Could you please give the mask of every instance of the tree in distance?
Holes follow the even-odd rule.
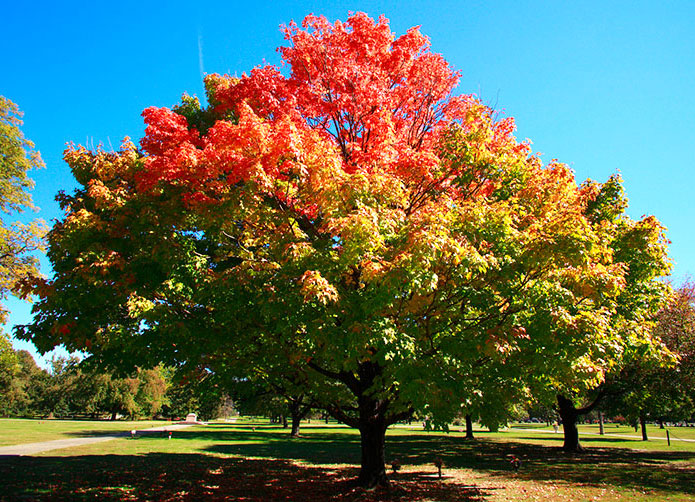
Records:
[[[40,221],[24,224],[18,222],[10,223],[7,219],[26,209],[34,209],[29,191],[33,186],[33,182],[26,174],[30,169],[43,167],[43,162],[32,142],[26,139],[20,129],[22,116],[16,104],[0,95],[0,211],[2,215],[0,222],[0,300],[6,300],[9,294],[21,295],[23,279],[38,275],[38,260],[31,252],[43,249],[42,237],[46,230],[44,224]],[[12,385],[21,368],[16,354],[9,339],[4,333],[0,332],[0,408],[4,413],[22,391]],[[0,324],[7,322],[7,310],[0,304]]]
[[[187,95],[175,108],[147,108],[143,113],[147,127],[140,151],[127,139],[118,152],[91,151],[71,146],[64,155],[82,189],[58,197],[67,214],[49,233],[49,253],[56,276],[36,283],[35,319],[17,333],[45,351],[62,342],[71,350],[86,350],[94,362],[116,366],[164,363],[185,371],[207,371],[225,378],[277,382],[291,374],[293,388],[306,390],[314,404],[361,433],[359,485],[385,485],[385,430],[416,412],[428,417],[428,424],[443,427],[463,410],[474,410],[482,421],[499,415],[498,407],[480,404],[526,397],[532,385],[545,386],[571,381],[575,387],[600,382],[629,338],[643,335],[611,327],[631,272],[611,239],[603,239],[610,226],[596,213],[604,202],[601,183],[576,184],[570,168],[554,160],[545,166],[527,143],[515,140],[513,119],[495,120],[495,113],[473,96],[452,94],[459,76],[415,27],[396,39],[383,16],[376,21],[358,12],[344,23],[313,16],[284,28],[289,45],[279,49],[289,74],[273,66],[258,67],[240,78],[218,75],[206,76],[207,109]],[[664,258],[662,228],[653,217],[636,222],[651,238],[634,242],[636,249]]]
[[[625,269],[620,282],[614,285],[598,282],[584,284],[576,296],[556,296],[554,292],[545,300],[545,307],[539,310],[527,327],[532,339],[544,347],[543,351],[530,352],[539,360],[529,361],[528,368],[544,367],[537,377],[526,379],[535,398],[550,404],[555,401],[563,424],[564,440],[563,449],[568,452],[582,452],[576,424],[579,417],[593,410],[605,399],[616,400],[619,381],[623,380],[627,370],[637,365],[654,368],[669,365],[671,354],[659,337],[658,322],[659,309],[667,304],[670,293],[670,286],[660,278],[670,270],[662,227],[652,216],[635,222],[624,213],[628,205],[620,177],[615,174],[601,185],[589,181],[582,186],[586,190],[595,190],[596,194],[583,211],[585,216],[591,223],[602,245],[612,253],[614,263]],[[584,312],[581,322],[602,323],[602,327],[594,329],[594,336],[603,336],[606,343],[583,343],[578,347],[566,346],[565,342],[568,338],[565,331],[578,328],[574,322],[568,324],[558,313],[575,310],[576,304],[590,301],[592,306]],[[542,360],[558,361],[567,360],[564,352],[577,349],[570,364],[556,364],[548,362],[543,366]]]
[[[663,428],[664,421],[688,421],[692,419],[695,406],[695,328],[695,284],[690,280],[686,280],[669,295],[668,301],[658,312],[653,332],[663,344],[662,353],[671,355],[670,360],[664,357],[657,360],[649,357],[633,357],[622,369],[617,378],[609,382],[607,390],[614,395],[606,407],[609,412],[625,416],[630,422],[641,425],[643,441],[648,439],[646,425],[647,419],[658,420]]]

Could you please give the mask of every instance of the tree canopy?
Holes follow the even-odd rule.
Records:
[[[467,408],[494,415],[497,403],[523,397],[530,387],[582,389],[599,383],[629,345],[649,337],[638,325],[654,308],[664,289],[656,279],[668,270],[663,229],[655,218],[628,219],[619,178],[578,186],[569,167],[555,160],[545,165],[527,143],[515,140],[513,118],[502,118],[473,95],[453,95],[459,76],[415,27],[396,39],[384,17],[375,21],[360,12],[334,24],[314,15],[283,28],[289,45],[279,49],[287,69],[263,65],[240,78],[213,74],[205,78],[208,107],[187,96],[174,108],[148,108],[142,113],[147,126],[139,151],[128,139],[116,153],[70,147],[64,156],[82,188],[59,197],[67,215],[49,233],[49,254],[56,276],[36,284],[35,322],[19,331],[44,351],[62,342],[70,349],[87,351],[93,360],[116,366],[162,363],[242,378],[281,379],[291,374],[292,385],[308,390],[315,402],[341,421],[360,429],[362,440],[361,484],[385,483],[384,434],[387,427],[418,410],[437,426]],[[623,302],[628,296],[639,309],[629,315]]]
[[[10,216],[28,209],[34,209],[29,191],[33,186],[33,181],[26,175],[30,169],[44,167],[39,152],[35,151],[33,143],[25,138],[20,128],[22,124],[20,112],[16,104],[0,95],[0,211],[2,215],[0,222],[0,298],[6,299],[9,293],[21,294],[21,280],[38,274],[38,260],[31,252],[43,249],[42,237],[46,229],[42,221],[37,220],[27,224],[17,222],[11,223],[7,221]],[[0,306],[0,322],[5,322],[7,314],[6,310]]]

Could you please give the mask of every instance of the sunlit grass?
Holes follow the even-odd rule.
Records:
[[[165,435],[150,435],[135,439],[127,438],[0,461],[0,477],[5,481],[8,499],[51,500],[96,499],[105,500],[313,500],[417,500],[421,501],[478,500],[494,501],[567,500],[659,500],[682,501],[695,499],[695,442],[669,448],[664,441],[642,441],[628,438],[597,436],[582,440],[588,451],[583,455],[566,455],[560,449],[562,434],[512,429],[491,433],[476,427],[476,440],[464,440],[464,431],[455,426],[449,433],[424,431],[421,424],[390,428],[387,439],[387,462],[397,459],[403,467],[397,474],[390,474],[392,489],[365,493],[347,482],[357,474],[360,447],[358,432],[333,422],[327,425],[321,421],[303,422],[300,439],[289,439],[289,430],[260,419],[241,419],[235,423],[220,422],[174,431],[171,440]],[[444,480],[436,479],[435,457],[444,461]],[[519,473],[512,470],[509,460],[511,454],[523,459]]]
[[[172,423],[164,421],[88,421],[54,420],[6,419],[0,419],[0,446],[5,446],[63,439],[101,436],[121,432],[126,432],[134,429],[144,429]]]

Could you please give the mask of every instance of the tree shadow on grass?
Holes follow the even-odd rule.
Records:
[[[484,501],[494,489],[485,489],[453,482],[442,483],[434,479],[426,479],[417,472],[410,472],[399,476],[390,488],[367,491],[353,486],[352,481],[357,474],[357,469],[343,466],[333,467],[300,466],[286,460],[227,458],[197,454],[172,454],[153,453],[139,456],[109,455],[62,457],[24,457],[0,458],[0,477],[4,484],[0,500],[64,501],[83,500],[150,500],[205,501],[230,500],[266,501],[272,500],[355,501],[397,500],[402,501]]]
[[[431,436],[399,434],[387,436],[387,460],[397,459],[402,465],[427,466],[431,473],[435,471],[433,461],[440,457],[448,468],[464,468],[490,472],[494,476],[505,477],[514,476],[519,478],[540,481],[557,481],[597,486],[606,485],[636,489],[649,489],[695,496],[695,452],[673,451],[648,451],[620,448],[589,447],[584,454],[565,454],[560,447],[514,441],[482,440],[465,440],[458,436],[435,435]],[[350,463],[359,464],[359,437],[354,434],[331,432],[313,432],[297,440],[276,434],[264,434],[259,431],[224,432],[230,442],[216,442],[209,436],[198,436],[212,441],[206,450],[214,453],[250,457],[294,459],[316,464]],[[519,473],[514,473],[510,461],[511,455],[523,460]],[[556,437],[547,440],[558,445]],[[189,431],[191,435],[203,434],[197,431]],[[616,443],[613,439],[603,439],[608,443]],[[601,444],[601,437],[592,442]],[[528,437],[537,442],[537,437]]]
[[[414,463],[426,459],[429,463],[434,455],[438,455],[449,468],[466,468],[491,472],[494,476],[505,477],[512,475],[519,478],[540,481],[561,481],[585,485],[611,485],[624,488],[661,490],[667,492],[695,495],[695,452],[673,451],[649,451],[619,448],[590,447],[582,454],[567,454],[558,446],[550,446],[512,441],[479,440],[467,441],[461,438],[440,436],[437,440],[429,443],[429,452],[425,452],[428,445],[416,438],[401,437],[392,439],[389,450],[393,456],[403,455],[401,463]],[[510,460],[513,455],[523,461],[519,473],[514,473]]]

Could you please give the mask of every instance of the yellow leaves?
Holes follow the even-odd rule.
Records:
[[[288,245],[285,251],[284,255],[285,261],[298,261],[306,258],[310,256],[316,252],[312,245],[308,242],[295,242]]]
[[[324,224],[325,229],[333,235],[338,236],[343,243],[343,259],[349,262],[356,262],[364,255],[378,254],[384,243],[384,238],[380,224],[380,215],[374,207],[361,206],[355,211],[344,217],[330,219]]]
[[[325,305],[329,303],[333,303],[338,301],[338,293],[335,287],[330,284],[318,271],[306,270],[299,280],[301,287],[301,292],[305,302],[317,301]]]
[[[122,206],[126,203],[127,190],[123,187],[117,188],[114,190],[110,189],[99,179],[94,179],[89,181],[87,193],[89,197],[94,198],[96,209],[113,209]]]
[[[122,141],[120,150],[116,152],[107,152],[99,145],[95,151],[91,151],[82,146],[69,145],[64,153],[64,159],[70,166],[76,179],[85,186],[93,180],[98,180],[108,186],[113,185],[122,185],[132,180],[138,165],[139,154],[133,142],[126,136]]]
[[[602,383],[605,379],[605,369],[595,361],[594,361],[588,356],[583,356],[574,361],[572,365],[572,372],[577,380],[581,381],[589,387],[595,387]]]
[[[98,230],[104,228],[104,223],[97,215],[81,207],[78,211],[69,213],[65,219],[65,227],[74,230],[84,229],[90,227]]]
[[[360,267],[361,271],[360,279],[364,282],[368,283],[380,278],[387,269],[383,262],[367,259],[360,263]]]
[[[136,319],[141,317],[141,316],[154,308],[155,304],[151,301],[138,295],[136,293],[132,293],[128,298],[126,305],[127,310],[129,318]]]
[[[563,281],[566,288],[572,291],[577,298],[592,299],[598,301],[603,298],[609,298],[618,296],[626,286],[625,275],[626,277],[626,266],[622,263],[618,263],[604,264],[598,261],[589,261],[588,263],[575,267],[568,267],[558,271],[556,276]]]

